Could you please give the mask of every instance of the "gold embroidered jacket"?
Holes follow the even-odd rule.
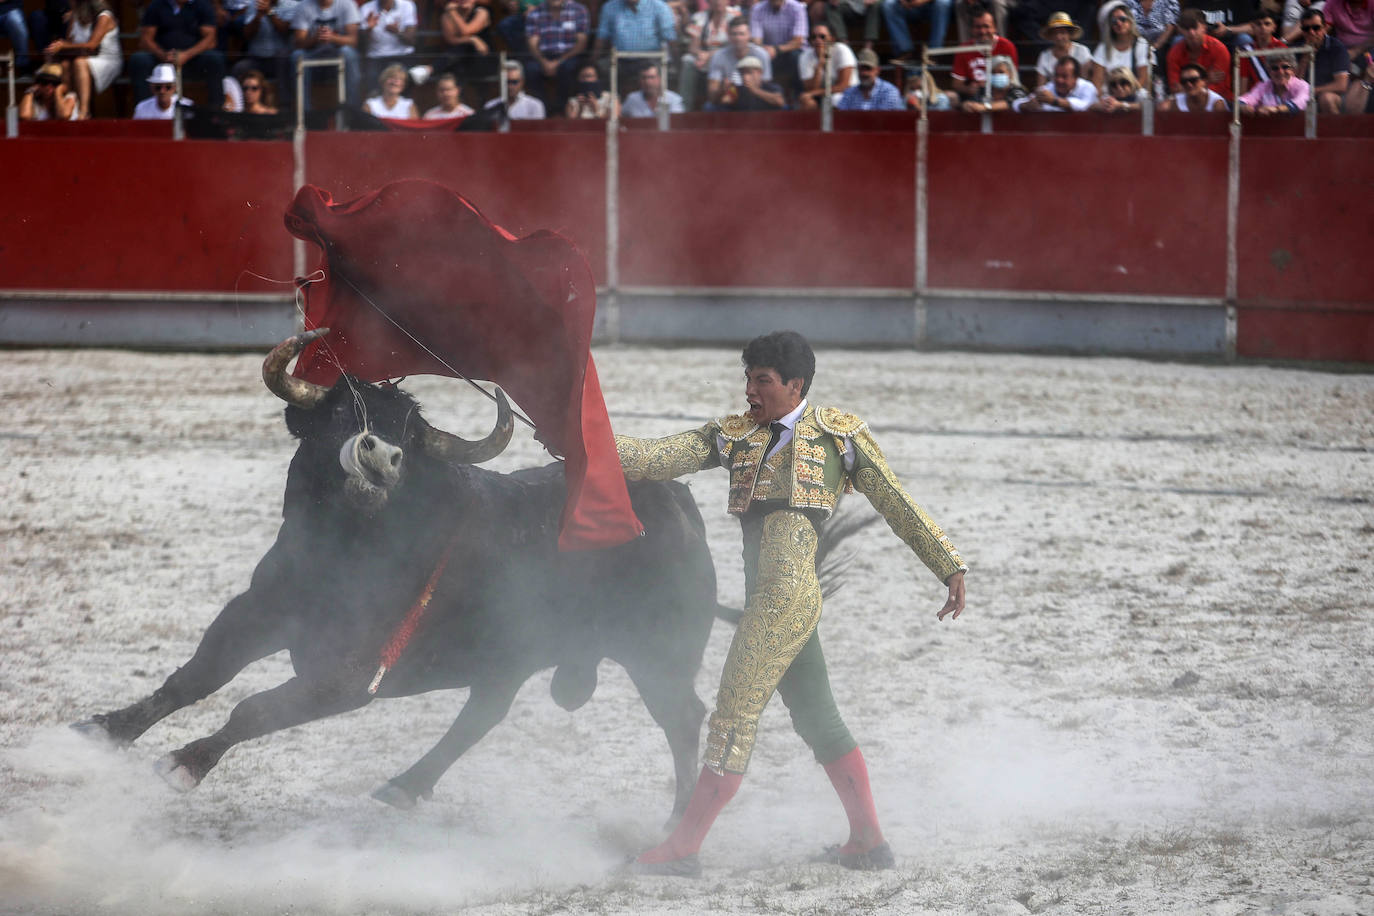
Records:
[[[792,442],[764,460],[771,430],[744,416],[734,415],[710,422],[698,429],[658,439],[615,438],[622,466],[628,480],[665,480],[723,465],[730,471],[729,513],[743,515],[754,501],[779,500],[794,508],[819,510],[828,518],[842,493],[855,489],[864,494],[892,529],[942,582],[967,567],[940,527],[913,501],[890,469],[864,421],[837,408],[808,406],[796,423]],[[846,443],[856,451],[852,469],[845,468]]]

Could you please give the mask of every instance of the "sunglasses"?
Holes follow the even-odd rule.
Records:
[[[1314,33],[1322,31],[1326,26],[1319,24],[1314,24],[1312,25],[1305,25],[1301,26],[1301,31],[1305,33]]]
[[[258,84],[244,84],[242,88],[245,91],[259,91],[262,87]]]
[[[1193,85],[1201,82],[1201,77],[1195,76],[1181,78],[1181,84],[1186,85]]]
[[[1274,64],[1274,68],[1279,70],[1292,71],[1296,68],[1291,64],[1285,63]]]
[[[1130,18],[1118,16],[1114,16],[1111,20],[1114,24],[1119,24],[1128,23],[1132,20]]]

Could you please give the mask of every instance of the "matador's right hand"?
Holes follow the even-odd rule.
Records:
[[[946,602],[937,615],[938,620],[942,620],[948,615],[952,615],[952,619],[957,619],[965,606],[965,595],[964,572],[960,571],[952,575],[948,581],[949,594]]]

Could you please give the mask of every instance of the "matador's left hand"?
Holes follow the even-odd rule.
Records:
[[[960,571],[952,575],[948,581],[949,595],[943,607],[937,614],[938,619],[942,620],[948,615],[952,614],[952,618],[957,619],[965,606],[965,595],[964,572]]]

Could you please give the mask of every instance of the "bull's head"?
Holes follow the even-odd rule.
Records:
[[[496,389],[497,419],[493,430],[481,440],[470,441],[431,426],[419,414],[414,401],[401,391],[342,378],[334,387],[342,392],[331,399],[331,389],[286,374],[286,365],[311,341],[330,332],[326,327],[289,338],[275,347],[263,362],[263,376],[266,387],[288,404],[310,414],[330,410],[338,416],[323,419],[334,436],[342,439],[337,457],[345,478],[345,491],[359,506],[375,509],[385,504],[389,492],[402,480],[406,449],[414,449],[450,464],[478,464],[498,456],[507,447],[513,432],[513,414],[503,391]]]

